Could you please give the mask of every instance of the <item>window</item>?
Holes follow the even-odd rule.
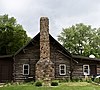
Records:
[[[23,75],[29,75],[29,64],[23,64]]]
[[[59,74],[62,75],[66,75],[66,65],[64,64],[60,64],[59,67]]]
[[[89,75],[90,74],[90,70],[89,65],[83,65],[83,74],[85,75]]]

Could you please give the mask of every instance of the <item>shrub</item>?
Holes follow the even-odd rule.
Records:
[[[59,82],[60,83],[66,82],[70,82],[70,79],[68,78],[64,79],[60,79]]]
[[[67,81],[65,79],[61,79],[60,81],[59,79],[59,83],[62,83]]]
[[[71,80],[73,82],[79,82],[80,80],[80,78],[76,77]]]
[[[80,82],[83,82],[85,80],[81,78],[80,77]]]
[[[58,82],[51,82],[51,86],[58,86]]]
[[[67,77],[66,82],[70,82],[71,81],[69,77],[68,79]]]
[[[35,86],[39,86],[37,87],[42,86],[42,82],[38,81],[35,83]]]

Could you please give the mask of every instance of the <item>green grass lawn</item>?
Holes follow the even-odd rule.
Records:
[[[86,82],[70,82],[68,83],[63,83],[58,85],[60,86],[51,87],[47,87],[41,86],[43,87],[37,87],[33,85],[29,85],[25,84],[21,85],[13,85],[4,87],[0,87],[0,90],[100,90],[100,86],[91,84]]]

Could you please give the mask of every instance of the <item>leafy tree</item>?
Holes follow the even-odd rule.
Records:
[[[78,23],[80,24],[72,25],[71,27],[63,29],[63,30],[58,37],[58,41],[60,41],[65,48],[71,53],[76,55],[80,55],[80,54],[84,56],[88,56],[92,54],[96,56],[98,58],[100,58],[100,27],[99,29],[93,28],[92,29],[90,25],[85,25],[82,23]]]
[[[20,24],[17,24],[16,19],[14,17],[10,17],[9,19],[8,15],[4,15],[0,16],[0,55],[4,55],[16,53],[15,52],[26,43],[28,42],[30,38],[27,36],[26,32]]]

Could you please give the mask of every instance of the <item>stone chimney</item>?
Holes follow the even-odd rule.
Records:
[[[50,60],[50,46],[49,43],[50,45],[49,40],[49,21],[47,17],[41,17],[40,22],[40,60]]]
[[[50,59],[50,47],[49,32],[49,19],[46,17],[41,17],[40,20],[40,59],[37,63],[36,66],[36,80],[40,80],[47,81],[45,80],[49,81],[54,78],[54,65]]]

